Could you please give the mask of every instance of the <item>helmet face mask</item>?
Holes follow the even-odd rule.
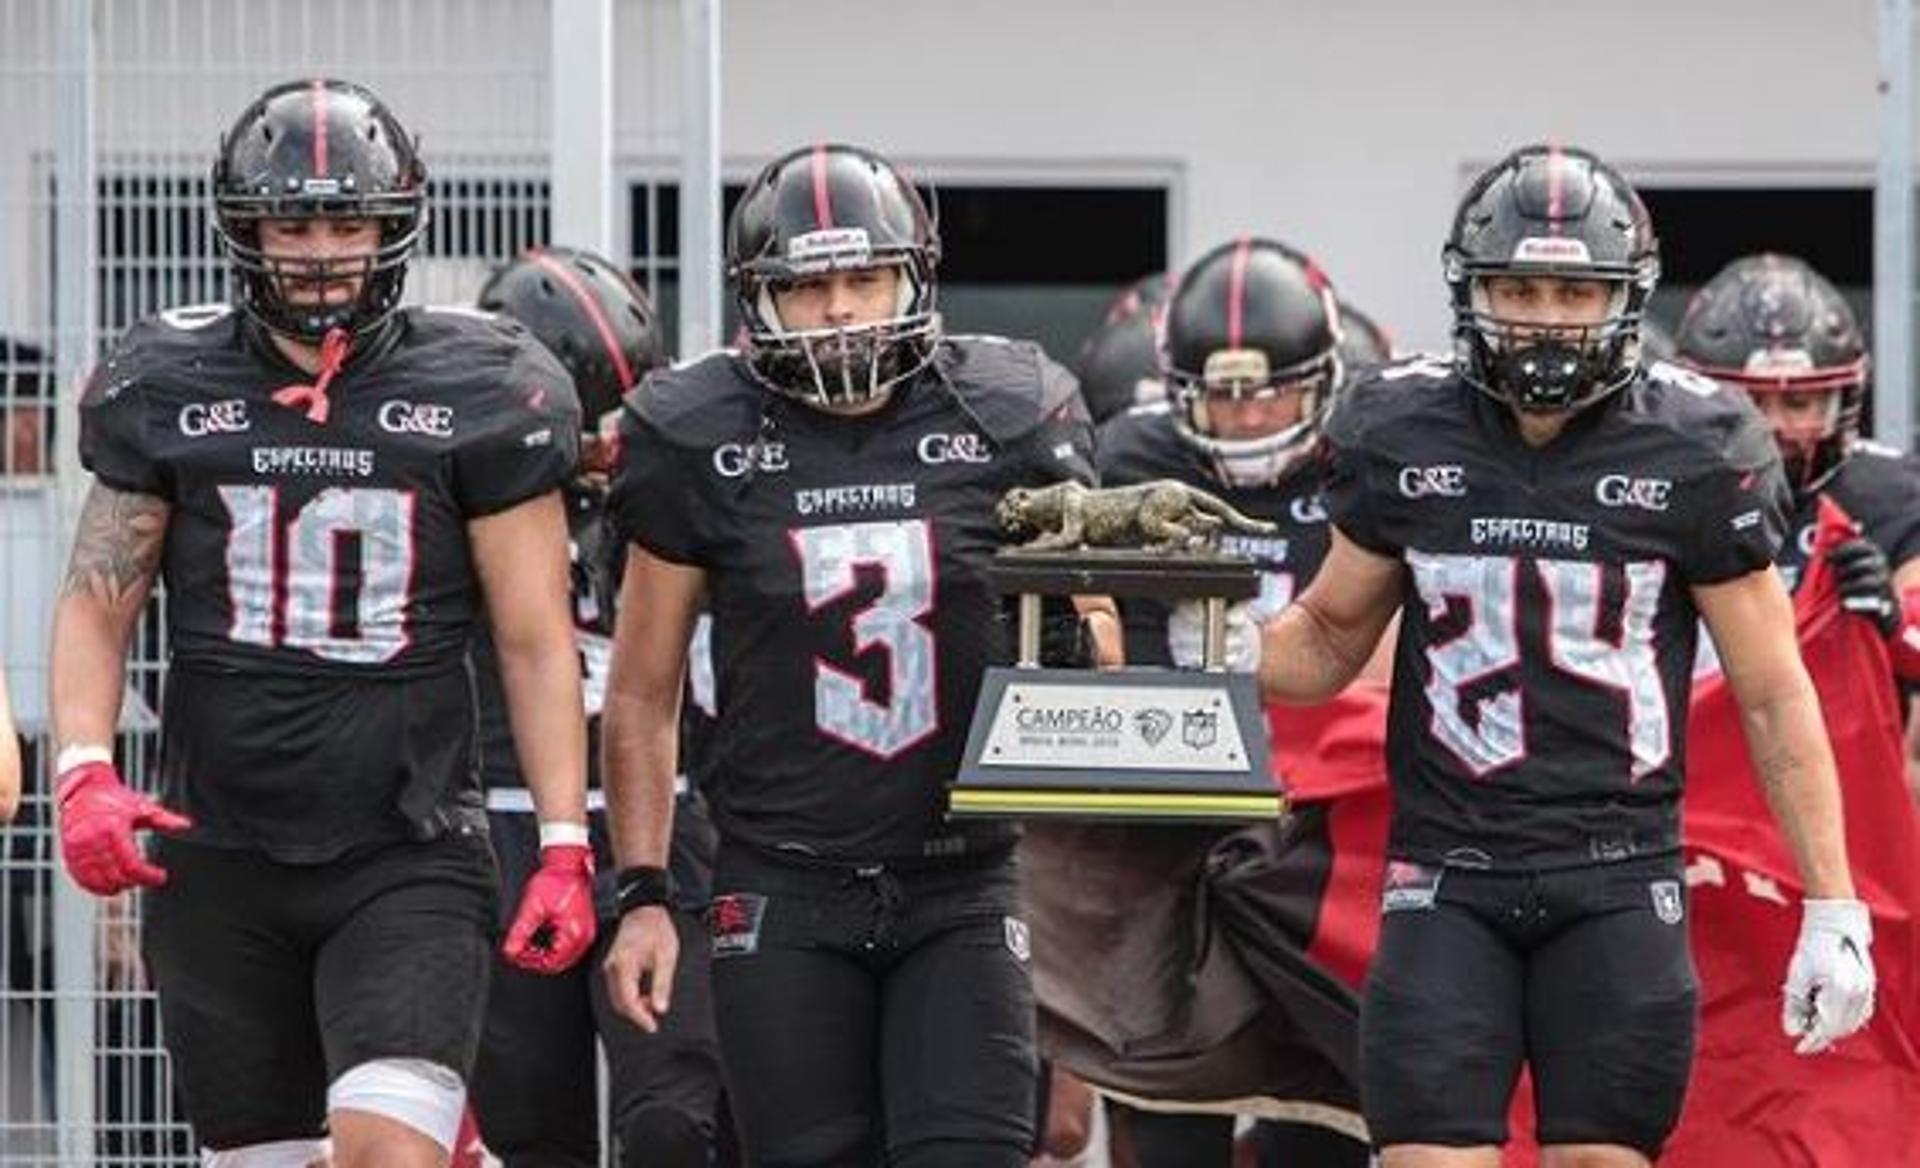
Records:
[[[940,334],[934,275],[940,249],[933,217],[915,190],[885,158],[854,146],[819,145],[791,152],[769,164],[750,185],[728,223],[729,273],[747,330],[746,364],[768,388],[822,408],[856,407],[883,399],[930,362]],[[834,323],[784,322],[779,302],[794,290],[876,268],[889,268],[898,274],[891,312],[879,319]]]
[[[1274,485],[1317,447],[1321,424],[1343,377],[1338,309],[1329,283],[1309,258],[1273,241],[1244,239],[1209,252],[1182,275],[1164,315],[1163,362],[1175,433],[1209,460],[1219,481],[1238,488]]]
[[[282,84],[267,91],[243,112],[222,140],[212,174],[217,232],[234,276],[237,299],[246,314],[270,330],[312,343],[337,328],[357,334],[377,327],[398,307],[408,261],[426,226],[425,173],[411,137],[373,93],[351,83],[325,79]],[[378,226],[377,240],[370,251],[355,255],[321,257],[283,252],[262,238],[268,222],[368,221]],[[308,293],[332,283],[353,286],[354,295],[338,298]]]
[[[1849,305],[1834,286],[1804,261],[1788,256],[1758,255],[1735,260],[1699,289],[1685,312],[1676,339],[1677,359],[1695,371],[1744,390],[1772,425],[1788,482],[1804,496],[1820,490],[1842,466],[1859,434],[1869,368],[1864,339]]]
[[[1640,368],[1640,321],[1659,274],[1657,243],[1643,203],[1624,179],[1588,152],[1534,145],[1517,151],[1480,176],[1461,203],[1443,255],[1444,275],[1452,293],[1456,358],[1466,378],[1483,391],[1523,411],[1547,413],[1580,410],[1627,384]],[[1524,280],[1535,277],[1604,282],[1609,288],[1604,315],[1581,321],[1496,313],[1488,284],[1502,278]]]

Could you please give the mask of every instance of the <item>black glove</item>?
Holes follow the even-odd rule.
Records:
[[[1892,586],[1892,571],[1888,560],[1881,550],[1866,538],[1856,536],[1835,546],[1826,553],[1835,573],[1843,610],[1871,619],[1884,636],[1892,636],[1901,626],[1901,614]]]

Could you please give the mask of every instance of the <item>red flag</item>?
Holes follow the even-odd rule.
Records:
[[[1820,697],[1843,783],[1851,864],[1858,890],[1873,912],[1879,988],[1877,1013],[1867,1030],[1824,1056],[1801,1058],[1780,1030],[1780,987],[1798,927],[1800,891],[1794,865],[1750,768],[1736,704],[1718,679],[1697,686],[1690,716],[1685,824],[1694,956],[1703,982],[1700,1045],[1683,1120],[1661,1161],[1663,1168],[1786,1168],[1920,1164],[1910,1118],[1920,1112],[1920,828],[1905,783],[1898,700],[1882,642],[1868,623],[1842,613],[1822,551],[1851,532],[1851,522],[1831,501],[1823,501],[1816,551],[1795,601],[1797,636]],[[1357,686],[1326,707],[1269,707],[1276,766],[1295,803],[1325,806],[1331,872],[1307,955],[1357,989],[1375,946],[1390,802],[1385,773],[1385,694],[1378,688]],[[1508,1166],[1533,1165],[1531,1094],[1524,1081],[1514,1103]]]
[[[1905,780],[1899,708],[1884,645],[1870,623],[1842,613],[1823,551],[1852,533],[1852,523],[1832,501],[1823,499],[1815,551],[1794,605],[1802,653],[1820,695],[1842,782],[1851,865],[1857,889],[1872,911],[1878,986],[1876,1015],[1863,1033],[1842,1042],[1833,1054],[1797,1057],[1780,1029],[1780,987],[1799,925],[1801,891],[1794,866],[1749,766],[1734,702],[1718,678],[1697,687],[1690,721],[1686,833],[1693,914],[1691,937],[1703,987],[1701,1042],[1683,1120],[1661,1164],[1689,1168],[1920,1164],[1911,1118],[1920,1112],[1920,935],[1913,916],[1920,903],[1920,831]]]

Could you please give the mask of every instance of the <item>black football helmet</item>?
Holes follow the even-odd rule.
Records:
[[[1461,371],[1476,387],[1523,410],[1548,412],[1583,408],[1627,384],[1640,367],[1640,319],[1659,274],[1658,247],[1647,210],[1635,191],[1619,174],[1588,151],[1535,144],[1515,151],[1477,178],[1459,206],[1443,255],[1444,273],[1453,297],[1455,351]],[[1524,322],[1499,319],[1490,310],[1484,282],[1492,276],[1542,276],[1605,281],[1613,293],[1607,317],[1591,326],[1544,330]]]
[[[1141,403],[1165,397],[1159,369],[1159,322],[1172,285],[1169,275],[1162,273],[1138,279],[1115,297],[1104,312],[1102,322],[1083,342],[1074,365],[1085,402],[1095,424]]]
[[[212,174],[216,229],[233,273],[240,308],[272,331],[315,342],[336,328],[359,334],[380,325],[398,307],[408,261],[426,225],[426,171],[416,151],[416,142],[377,96],[361,86],[331,78],[277,84],[255,99],[223,137]],[[380,225],[379,243],[371,253],[319,262],[268,256],[259,245],[262,219],[371,219]],[[359,294],[347,304],[296,305],[286,297],[289,281],[306,282],[359,279]]]
[[[1712,378],[1735,385],[1754,396],[1783,393],[1826,393],[1826,407],[1819,429],[1811,433],[1789,433],[1776,427],[1775,434],[1789,481],[1802,494],[1818,491],[1838,470],[1859,435],[1869,364],[1862,332],[1847,301],[1832,284],[1802,259],[1765,253],[1734,260],[1695,293],[1682,319],[1675,343],[1678,361]]]
[[[515,318],[560,359],[572,376],[581,403],[583,424],[591,431],[603,415],[617,408],[628,390],[665,359],[653,304],[623,270],[591,251],[561,247],[531,249],[494,273],[478,295],[477,307]]]
[[[891,163],[874,152],[851,145],[821,144],[792,151],[768,164],[753,180],[735,208],[728,226],[728,272],[745,323],[747,364],[768,387],[816,405],[854,404],[877,398],[930,362],[940,333],[934,276],[940,250],[935,218],[917,191]],[[876,323],[842,328],[787,329],[776,311],[773,292],[782,285],[825,273],[887,265],[900,269],[899,296],[895,315]]]
[[[1278,481],[1299,459],[1316,448],[1322,420],[1342,379],[1339,312],[1332,286],[1313,260],[1283,244],[1265,239],[1246,238],[1212,249],[1182,275],[1166,308],[1163,336],[1163,364],[1177,432],[1210,459],[1221,482],[1237,486],[1262,486]],[[1214,433],[1208,415],[1208,403],[1292,393],[1303,395],[1299,421],[1268,434],[1249,438],[1225,438]]]
[[[1387,363],[1393,359],[1393,345],[1390,335],[1370,316],[1341,299],[1338,303],[1340,330],[1339,350],[1345,373],[1350,380],[1358,370]]]

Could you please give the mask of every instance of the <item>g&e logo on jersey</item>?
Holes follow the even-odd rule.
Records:
[[[1604,476],[1596,481],[1595,498],[1602,505],[1615,508],[1635,508],[1655,512],[1664,512],[1669,508],[1672,480],[1659,478],[1633,478],[1625,475],[1613,474]]]
[[[378,408],[376,419],[382,429],[394,434],[415,434],[440,438],[450,438],[453,434],[453,410],[450,406],[412,403],[402,400],[388,400]]]
[[[190,403],[182,407],[178,416],[178,428],[186,437],[200,437],[214,433],[241,433],[251,429],[244,400],[230,399],[211,403]]]
[[[788,470],[790,466],[784,443],[778,442],[748,444],[736,443],[722,444],[713,450],[712,461],[715,471],[723,477],[736,478],[745,476],[750,466],[759,473],[779,473]]]
[[[985,464],[992,460],[992,451],[979,435],[970,433],[951,434],[931,433],[922,437],[917,444],[918,457],[926,465],[938,465],[954,462]]]
[[[1401,494],[1410,499],[1429,497],[1464,497],[1466,493],[1464,469],[1461,465],[1438,465],[1426,467],[1405,467],[1399,472],[1398,487]]]

